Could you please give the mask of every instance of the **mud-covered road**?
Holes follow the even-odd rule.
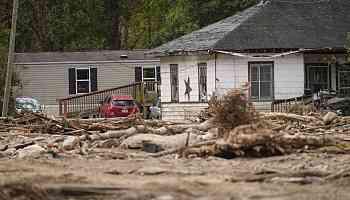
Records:
[[[136,153],[126,155],[122,152],[108,152],[102,156],[78,157],[45,158],[24,160],[16,159],[0,159],[0,200],[19,199],[73,199],[114,199],[129,200],[152,199],[156,200],[195,199],[201,200],[210,199],[237,200],[241,199],[254,200],[329,200],[350,200],[350,178],[348,178],[350,166],[350,155],[311,153],[294,154],[286,156],[257,159],[240,158],[228,160],[212,157],[207,158],[177,159],[174,155],[161,158],[145,158]]]

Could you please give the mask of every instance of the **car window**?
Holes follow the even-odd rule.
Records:
[[[112,101],[113,105],[120,106],[133,106],[135,105],[134,102],[135,101],[129,100],[114,100]]]

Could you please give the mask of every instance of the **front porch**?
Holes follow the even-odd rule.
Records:
[[[350,66],[347,62],[347,57],[345,53],[324,52],[318,53],[313,52],[305,53],[295,53],[279,56],[273,56],[276,54],[258,53],[252,53],[245,56],[237,56],[222,54],[191,56],[181,56],[163,59],[161,62],[162,86],[163,119],[177,120],[185,118],[188,108],[192,107],[192,116],[199,112],[213,95],[222,95],[228,90],[232,88],[238,88],[248,82],[250,83],[249,97],[258,111],[272,111],[272,103],[277,101],[282,102],[300,97],[317,93],[322,90],[337,91],[339,96],[350,96]]]

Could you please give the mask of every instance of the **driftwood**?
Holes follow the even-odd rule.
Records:
[[[102,140],[115,138],[119,138],[125,135],[130,135],[138,133],[141,133],[145,131],[146,130],[144,126],[141,125],[136,127],[132,127],[130,128],[125,130],[109,131],[105,133],[99,134],[94,134],[90,136],[89,137],[89,138],[91,141]]]
[[[184,134],[179,134],[175,135],[165,136],[150,134],[138,134],[134,136],[128,138],[122,142],[121,147],[124,148],[138,149],[142,149],[144,145],[144,143],[147,143],[147,145],[152,145],[164,150],[169,149],[177,148],[186,146],[187,140],[189,144],[197,143],[195,142],[199,141],[198,136],[194,135],[191,134],[189,139],[187,133],[182,133]]]
[[[317,118],[310,116],[305,116],[289,113],[263,113],[262,115],[262,119],[279,119],[290,120],[306,122],[317,121]]]
[[[150,154],[149,156],[154,157],[160,157],[172,154],[180,153],[184,151],[187,148],[198,148],[203,146],[214,145],[216,142],[216,140],[210,140],[208,141],[200,142],[198,143],[186,146],[184,146],[168,150],[158,153],[154,154]]]

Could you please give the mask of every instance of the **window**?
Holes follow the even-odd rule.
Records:
[[[90,69],[76,69],[76,78],[77,76],[76,83],[76,88],[77,94],[89,93],[90,91]]]
[[[156,79],[156,68],[154,67],[150,68],[143,68],[143,80],[146,81],[155,81]]]
[[[178,82],[178,65],[176,64],[171,64],[170,67],[170,78],[171,94],[171,102],[178,102],[179,100]]]
[[[160,67],[158,66],[154,66],[156,67],[135,67],[135,82],[150,81],[160,81]]]
[[[345,65],[344,65],[337,66],[338,70],[337,68],[338,73],[337,76],[338,82],[337,89],[338,87],[337,95],[341,97],[349,97],[350,95],[350,66]]]
[[[75,94],[82,94],[97,91],[97,68],[70,68],[69,71],[69,93],[70,95]]]
[[[350,71],[340,71],[338,72],[339,74],[338,73],[339,78],[339,89],[350,89]]]
[[[250,93],[251,99],[255,100],[260,101],[272,100],[274,95],[273,94],[273,63],[271,62],[256,62],[252,63],[249,63],[249,80],[251,84],[251,88]]]
[[[199,101],[202,102],[206,102],[207,100],[207,64],[205,63],[202,63],[198,64],[198,75],[199,93]]]

